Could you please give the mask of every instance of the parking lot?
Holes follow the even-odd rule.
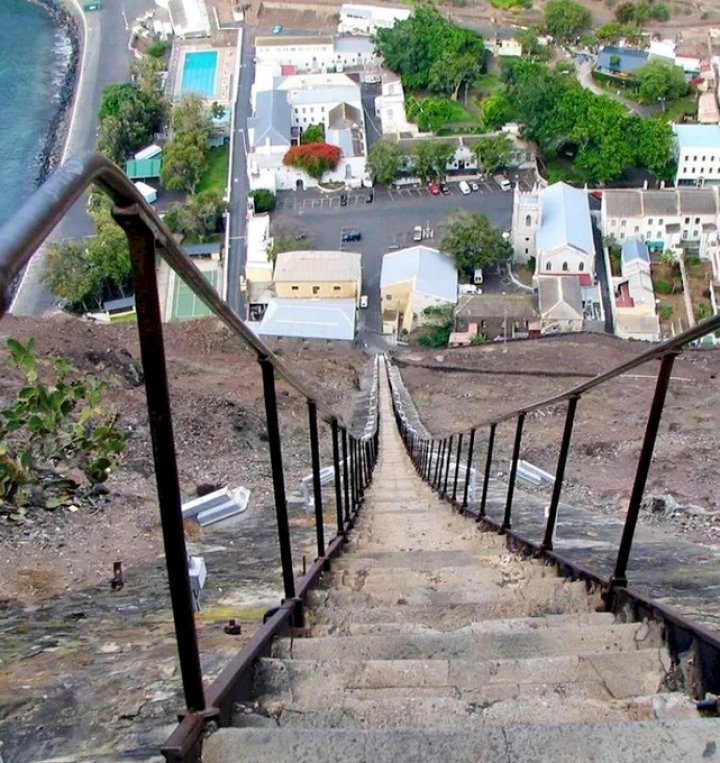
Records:
[[[273,220],[273,231],[293,236],[304,236],[317,249],[359,251],[363,257],[363,293],[369,295],[368,308],[360,313],[360,332],[381,333],[380,274],[383,257],[387,252],[413,245],[413,228],[418,225],[423,228],[423,244],[439,248],[448,214],[457,209],[485,214],[500,231],[510,230],[513,193],[501,191],[493,182],[483,184],[482,190],[464,196],[458,189],[457,183],[449,181],[449,194],[431,195],[425,187],[398,190],[375,187],[373,203],[366,203],[367,188],[348,192],[347,206],[340,206],[340,192],[326,194],[318,191],[280,192]],[[361,241],[342,242],[342,231],[357,228],[361,233]],[[501,279],[490,277],[485,290],[505,289],[509,286]],[[519,178],[521,187],[528,190],[530,186],[525,178]]]

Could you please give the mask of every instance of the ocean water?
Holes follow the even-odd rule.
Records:
[[[49,130],[60,105],[60,88],[71,51],[69,40],[65,31],[59,28],[45,10],[25,0],[0,0],[0,224],[5,222],[35,188]]]

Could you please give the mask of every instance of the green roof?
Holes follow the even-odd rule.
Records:
[[[128,177],[133,180],[138,179],[159,178],[161,173],[162,165],[162,156],[157,156],[149,159],[139,160],[131,160],[126,162],[125,168],[125,172]]]

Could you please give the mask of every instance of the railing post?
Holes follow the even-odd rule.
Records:
[[[456,502],[457,489],[459,472],[459,467],[461,455],[463,438],[463,432],[458,435],[457,453],[456,454],[455,469],[451,502],[454,506]]]
[[[501,532],[511,529],[511,519],[512,501],[514,492],[522,435],[523,426],[526,413],[522,412],[518,415],[511,467],[503,522],[501,528]]]
[[[669,353],[662,358],[638,463],[617,559],[614,571],[610,581],[610,590],[627,585],[627,568],[635,530],[649,470],[651,465],[655,442],[664,406],[667,391],[677,353]]]
[[[257,359],[261,366],[271,464],[274,495],[285,599],[290,600],[296,598],[288,516],[278,416],[274,374],[274,367],[267,356],[262,356]]]
[[[486,505],[492,461],[497,423],[492,423],[490,427],[485,464],[482,494],[478,516],[478,520],[485,516],[486,510]]]
[[[449,439],[446,457],[446,463],[444,473],[444,479],[441,496],[444,500],[447,494],[447,490],[452,452],[454,441],[454,435],[451,435]]]
[[[558,506],[564,479],[564,475],[577,405],[579,400],[579,396],[573,396],[568,399],[568,403],[562,440],[559,454],[551,500],[548,511],[548,516],[543,543],[541,548],[545,550],[553,550],[553,539],[556,523]]]
[[[475,429],[471,429],[470,435],[466,465],[466,471],[463,495],[463,501],[461,507],[461,511],[467,510],[468,502],[469,486],[471,473],[475,438]]]
[[[430,440],[428,446],[428,456],[426,468],[426,473],[423,475],[426,482],[430,484],[431,475],[432,471],[432,462],[434,447],[435,445],[434,440]]]
[[[356,482],[357,478],[355,446],[353,435],[349,435],[349,447],[350,469],[350,479],[351,499],[351,503],[353,515],[357,507],[357,486]]]
[[[188,557],[184,534],[177,464],[160,308],[157,287],[155,241],[154,234],[141,219],[136,206],[125,208],[113,208],[113,217],[125,232],[128,242],[134,277],[138,332],[140,345],[159,507],[175,632],[185,703],[189,711],[205,711],[205,698],[189,576]]]
[[[346,535],[344,528],[343,517],[342,488],[340,467],[338,422],[336,417],[331,417],[331,423],[332,445],[335,491],[337,530],[337,535],[345,537]]]
[[[439,485],[445,446],[446,440],[444,439],[438,443],[438,451],[432,484],[433,489],[437,489]]]
[[[347,431],[344,427],[342,430],[342,440],[343,480],[344,504],[345,522],[352,528],[352,521],[350,505],[350,493],[349,470],[349,457],[347,443]]]
[[[323,558],[325,554],[324,525],[322,501],[322,492],[320,472],[319,441],[317,419],[317,409],[315,401],[307,400],[308,409],[311,452],[311,458],[313,474],[313,499],[316,528],[318,558]]]
[[[360,504],[364,499],[364,497],[363,463],[361,441],[358,439],[355,440],[356,452],[357,485],[358,500]]]

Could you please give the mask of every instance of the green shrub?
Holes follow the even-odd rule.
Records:
[[[701,265],[701,258],[696,255],[691,255],[685,258],[686,266],[691,267]]]
[[[672,283],[666,280],[662,279],[657,279],[653,281],[654,288],[656,293],[661,294],[671,294],[673,291],[673,287]]]
[[[277,199],[275,194],[268,189],[257,189],[250,192],[250,196],[253,198],[255,213],[271,212],[275,210]]]
[[[657,311],[661,321],[668,321],[673,314],[673,310],[671,306],[666,304],[660,304]]]
[[[708,318],[712,315],[712,310],[711,305],[707,302],[704,301],[696,303],[694,311],[695,317],[698,322],[702,321]]]
[[[171,47],[171,43],[164,41],[157,41],[152,44],[149,48],[147,52],[148,55],[153,58],[162,58],[165,54],[167,50]]]

